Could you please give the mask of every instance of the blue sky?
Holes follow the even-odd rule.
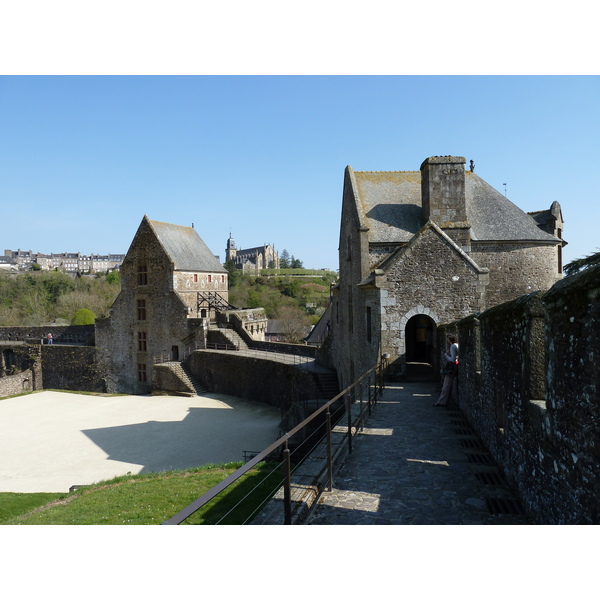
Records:
[[[561,204],[565,221],[566,262],[600,249],[597,152],[600,135],[600,77],[590,76],[4,76],[0,78],[0,147],[1,249],[24,249],[42,252],[125,253],[144,214],[155,220],[194,226],[211,250],[222,257],[230,230],[239,248],[270,243],[302,260],[307,268],[336,268],[343,176],[346,164],[357,170],[416,170],[427,156],[452,154],[475,160],[477,174],[501,192],[525,211],[547,209],[555,199]]]

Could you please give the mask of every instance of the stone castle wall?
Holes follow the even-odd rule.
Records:
[[[319,391],[315,380],[311,374],[295,366],[273,361],[266,358],[259,358],[232,353],[213,352],[205,350],[192,353],[186,360],[186,364],[195,378],[214,393],[221,393],[252,401],[270,405],[280,409],[282,416],[282,429],[289,430],[307,416],[302,410],[302,401],[319,397]]]
[[[42,373],[43,389],[53,389],[102,393],[107,392],[107,375],[102,366],[97,360],[97,349],[93,347],[81,347],[52,345],[42,347]]]
[[[54,343],[67,344],[81,344],[91,346],[95,345],[95,329],[94,325],[70,325],[66,326],[26,327],[0,327],[0,341],[5,342],[10,342],[21,341],[34,344],[43,342],[45,345],[48,332],[52,334]]]
[[[439,328],[440,344],[446,332],[457,332],[459,340],[459,373],[457,399],[462,412],[476,430],[523,500],[530,514],[540,523],[563,524],[598,524],[600,520],[600,370],[598,363],[600,347],[600,266],[559,282],[546,293],[536,292]]]

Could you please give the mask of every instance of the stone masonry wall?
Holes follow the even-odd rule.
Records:
[[[205,350],[192,353],[186,363],[194,377],[212,392],[226,394],[252,401],[271,405],[280,409],[283,416],[282,428],[286,430],[290,429],[307,416],[302,411],[302,400],[320,397],[316,383],[310,373],[291,365],[265,359],[239,355],[235,353],[213,352]]]
[[[102,366],[97,359],[97,349],[93,347],[80,347],[53,345],[42,347],[42,380],[44,389],[55,389],[88,392],[107,393],[107,375]]]
[[[440,339],[451,331],[458,333],[459,355],[458,403],[462,412],[476,430],[519,494],[530,514],[538,523],[557,524],[600,524],[600,368],[597,363],[600,350],[600,266],[559,282],[546,293],[536,292],[439,328]]]
[[[490,281],[486,291],[486,306],[491,307],[537,290],[547,290],[555,284],[559,278],[556,256],[556,248],[552,246],[534,246],[526,244],[483,244],[473,243],[471,254],[472,258],[482,267],[490,268]]]
[[[93,346],[95,342],[95,329],[94,325],[81,325],[73,326],[70,325],[66,326],[26,327],[0,327],[0,341],[25,341],[31,343],[39,343],[43,340],[45,345],[48,332],[52,334],[54,343],[67,344],[80,344]]]
[[[31,391],[42,389],[41,346],[37,345],[1,343],[0,348],[0,397],[4,397]]]
[[[404,250],[403,259],[389,269],[381,294],[381,308],[382,352],[391,353],[392,368],[400,372],[404,361],[405,347],[405,324],[407,317],[416,314],[426,314],[437,324],[451,321],[481,309],[487,281],[487,274],[478,272],[464,257],[454,250],[448,251],[449,243],[429,228],[418,242]],[[440,261],[440,254],[446,255],[446,260]]]

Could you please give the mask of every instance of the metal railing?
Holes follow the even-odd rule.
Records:
[[[314,478],[319,479],[325,476],[327,490],[332,491],[333,471],[333,454],[332,432],[335,424],[331,411],[334,404],[343,401],[345,409],[338,423],[346,416],[346,425],[341,426],[345,430],[344,441],[348,447],[348,452],[352,453],[352,437],[363,430],[366,411],[370,415],[384,388],[384,373],[388,360],[384,360],[366,372],[363,376],[315,411],[308,417],[264,450],[258,453],[249,461],[210,490],[172,517],[161,524],[166,525],[177,525],[182,523],[247,473],[259,463],[269,459],[276,452],[281,452],[282,460],[280,464],[284,470],[283,480],[278,484],[276,489],[283,488],[284,515],[283,524],[292,524],[292,451],[289,446],[292,438],[314,424],[321,415],[325,415],[325,433],[313,444],[312,449],[322,442],[326,444],[325,473],[322,469]],[[310,456],[310,450],[303,452],[304,459]],[[263,499],[266,503],[273,495]],[[353,414],[352,405],[356,406]]]

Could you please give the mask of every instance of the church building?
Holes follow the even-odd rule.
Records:
[[[549,209],[527,214],[474,173],[473,160],[469,169],[465,169],[465,157],[435,156],[424,160],[419,171],[359,172],[347,166],[344,177],[339,250],[339,281],[334,293],[331,318],[331,358],[344,387],[376,363],[381,354],[389,354],[392,375],[402,377],[415,365],[429,366],[431,374],[436,372],[441,351],[436,345],[436,329],[439,324],[450,322],[537,290],[548,290],[562,275],[563,222],[560,205],[555,201]]]
[[[279,257],[273,246],[268,244],[258,247],[246,249],[237,249],[235,245],[235,241],[230,233],[227,243],[226,252],[226,263],[231,261],[235,264],[236,268],[245,272],[258,273],[262,269],[266,269],[270,268],[279,269]]]

